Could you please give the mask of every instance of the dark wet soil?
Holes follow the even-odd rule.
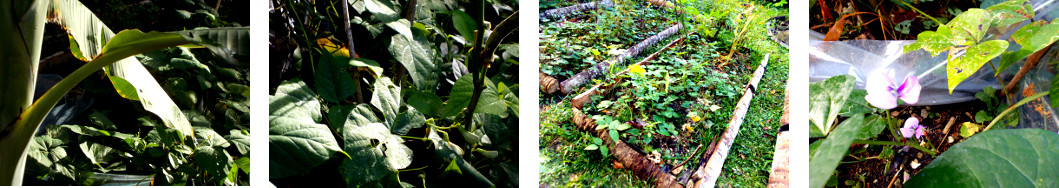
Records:
[[[932,161],[934,157],[917,149],[911,148],[904,149],[904,146],[869,146],[854,144],[850,149],[850,156],[846,157],[836,170],[839,187],[850,187],[858,185],[862,187],[900,187],[906,179],[912,177]],[[961,125],[965,122],[973,121],[974,113],[985,108],[985,104],[980,101],[973,101],[956,104],[931,106],[898,107],[891,111],[891,115],[896,114],[895,119],[906,119],[911,116],[915,116],[921,118],[921,124],[927,127],[924,142],[928,142],[925,146],[932,149],[940,154],[953,145],[967,139],[959,135]],[[877,159],[884,147],[890,147],[895,152],[891,160]],[[895,140],[889,130],[885,130],[874,140]],[[918,167],[912,168],[912,162],[920,163]],[[946,127],[951,120],[952,124],[946,133]],[[857,163],[858,158],[866,160]],[[888,168],[887,162],[891,163]]]

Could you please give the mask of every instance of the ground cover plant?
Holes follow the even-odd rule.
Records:
[[[307,183],[337,187],[431,187],[458,185],[477,187],[518,187],[517,127],[518,121],[518,44],[517,37],[518,5],[516,1],[426,1],[356,0],[316,1],[270,0],[270,49],[272,73],[269,103],[270,182],[278,187],[302,186]]]
[[[1015,90],[1019,82],[1029,69],[1033,68],[1054,42],[1059,39],[1059,25],[1047,20],[1031,20],[1034,16],[1033,7],[1021,0],[1013,0],[999,3],[984,9],[970,9],[963,11],[949,22],[940,25],[937,30],[919,33],[917,41],[904,47],[905,52],[923,49],[934,55],[947,55],[946,75],[948,92],[984,67],[989,67],[998,81],[1009,82],[1002,88],[985,87],[976,96],[980,101],[942,106],[942,113],[963,112],[966,116],[959,118],[947,115],[939,117],[928,112],[929,106],[918,113],[908,107],[896,108],[898,104],[915,104],[918,100],[920,87],[917,77],[897,78],[881,70],[871,74],[864,90],[853,89],[855,78],[847,75],[834,77],[811,84],[811,137],[821,137],[810,141],[811,187],[836,186],[858,186],[881,187],[894,185],[901,186],[1023,187],[1027,186],[1050,187],[1059,183],[1051,180],[1031,180],[1040,177],[1051,177],[1059,174],[1055,169],[1059,163],[1035,159],[1053,155],[1059,151],[1055,142],[1059,137],[1053,130],[1031,129],[1002,130],[1020,124],[1019,106],[1030,105],[1040,112],[1043,98],[1057,88],[1050,88],[1043,92],[1036,92],[1032,83]],[[997,30],[1001,33],[1011,33],[1010,42],[986,33]],[[1000,76],[1016,70],[1007,67],[1019,67],[1014,77]],[[1036,171],[1022,170],[1027,168],[1044,169]],[[1021,66],[1012,66],[1022,61]],[[1013,27],[1025,22],[1029,24]]]
[[[683,182],[704,163],[711,143],[726,129],[736,104],[757,65],[769,54],[769,63],[740,134],[735,140],[721,176],[717,182],[717,186],[763,186],[767,184],[781,110],[787,67],[786,49],[771,40],[765,28],[746,26],[756,24],[764,25],[770,18],[787,14],[783,2],[708,1],[677,1],[666,4],[652,1],[613,1],[613,6],[603,6],[577,14],[563,16],[543,15],[540,31],[541,74],[557,80],[567,80],[604,62],[608,64],[599,76],[569,92],[563,89],[550,92],[542,81],[540,134],[541,187],[591,187],[608,185],[631,187],[661,186],[661,180],[647,180],[635,173],[641,164],[622,163],[624,147],[615,147],[608,143],[620,143],[647,157],[653,166]],[[678,24],[680,31],[643,49],[640,55],[624,56],[627,52]],[[545,1],[540,3],[542,11],[576,4],[565,1]],[[577,121],[587,121],[596,126],[587,131],[579,128]],[[577,94],[592,90],[600,94],[581,100]],[[628,58],[622,64],[614,58]]]
[[[247,2],[215,2],[189,1],[156,3],[105,1],[65,1],[20,1],[5,7],[5,12],[16,13],[0,19],[6,34],[4,55],[10,61],[3,71],[4,88],[1,121],[7,122],[0,129],[0,185],[197,185],[247,185],[249,178],[248,81],[244,75],[249,69],[249,21],[246,16],[227,16],[217,12],[231,10],[219,6],[246,7]],[[145,8],[123,16],[146,15],[144,11],[163,12],[171,15],[148,19],[112,15],[97,17],[93,12],[101,11],[110,12],[132,7]],[[167,79],[197,79],[194,83],[211,87],[180,88],[186,91],[174,92]],[[163,26],[144,24],[161,20],[179,20],[183,23]],[[116,33],[111,30],[120,28],[128,28]],[[183,96],[194,100],[181,100]]]

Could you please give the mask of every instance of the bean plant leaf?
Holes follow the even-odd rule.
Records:
[[[455,82],[450,94],[449,99],[442,112],[442,117],[451,117],[456,115],[463,111],[470,103],[473,93],[473,75],[468,75],[460,78]],[[496,86],[488,79],[484,80],[486,87],[482,92],[474,113],[485,113],[498,115],[502,117],[507,117],[507,105],[504,99],[498,96]]]
[[[1004,27],[1030,19],[1034,17],[1033,7],[1024,0],[1011,0],[990,6],[986,10],[991,13],[994,26],[1000,28]]]
[[[320,121],[322,117],[320,110],[320,103],[311,89],[303,82],[299,79],[295,78],[281,83],[277,88],[275,95],[269,96],[270,110],[270,115],[283,116],[296,119],[305,119],[313,122]]]
[[[978,43],[983,37],[990,26],[992,14],[982,9],[972,8],[960,14],[950,22],[941,26],[935,31],[926,31],[919,34],[915,43],[908,45],[904,47],[904,52],[908,52],[919,49],[923,49],[935,56],[958,45],[973,45]]]
[[[1000,70],[1004,70],[1018,61],[1027,57],[1031,54],[1040,50],[1059,40],[1059,20],[1054,20],[1051,22],[1040,21],[1031,23],[1022,27],[1011,35],[1011,39],[1022,47],[1019,50],[1014,52],[1008,51],[1003,52],[998,68]],[[995,71],[997,75],[1003,71]]]
[[[851,91],[850,95],[846,104],[841,110],[839,116],[850,117],[857,114],[867,114],[875,112],[875,108],[868,103],[865,98],[867,94],[866,90],[859,89],[855,89]]]
[[[269,142],[270,152],[269,156],[270,170],[269,178],[285,177],[307,171],[320,164],[334,153],[341,149],[327,126],[315,123],[321,118],[320,109],[320,104],[306,84],[297,79],[282,82],[278,88],[275,95],[270,96],[269,135]]]
[[[460,34],[466,41],[471,42],[476,38],[474,33],[478,28],[477,23],[467,13],[460,10],[454,10],[450,12],[452,16],[452,21],[454,26]]]
[[[1007,49],[1008,43],[1002,40],[991,40],[975,45],[969,46],[964,56],[956,57],[946,64],[947,68],[948,88],[950,94],[954,91],[955,87],[961,82],[975,73],[984,65],[992,59],[998,56]]]
[[[339,103],[343,101],[354,94],[356,90],[354,83],[355,82],[345,69],[349,65],[346,63],[348,59],[333,56],[329,53],[321,53],[321,56],[316,68],[314,76],[315,78],[315,87],[320,97],[329,102],[335,103]]]
[[[382,124],[375,123],[346,130],[343,134],[345,141],[344,149],[350,156],[352,160],[344,160],[339,169],[348,185],[359,185],[381,179],[388,174],[400,169],[404,168],[411,164],[412,154],[411,149],[404,145],[402,140],[399,136],[391,134],[389,128]]]
[[[392,127],[395,123],[396,118],[402,103],[401,92],[401,88],[393,84],[390,78],[384,77],[377,80],[374,84],[374,89],[370,104],[380,110],[387,126],[388,127]]]
[[[250,146],[250,137],[247,131],[239,130],[237,129],[229,130],[230,134],[224,137],[230,143],[236,146],[236,149],[244,156],[249,154]]]
[[[396,6],[389,0],[364,0],[365,3],[364,6],[369,12],[371,12],[375,19],[384,22],[389,22],[400,18],[400,16],[394,8]],[[351,4],[360,1],[349,1]]]
[[[391,54],[405,69],[411,77],[416,88],[425,89],[432,88],[436,84],[435,71],[436,68],[433,61],[435,51],[427,43],[425,38],[421,35],[419,30],[414,30],[414,40],[398,35],[391,36],[391,43],[388,49]]]
[[[426,115],[430,116],[435,117],[439,116],[442,112],[443,102],[440,97],[433,93],[429,92],[422,92],[414,91],[416,92],[410,95],[407,100],[407,104],[408,104],[415,108],[419,111]]]
[[[307,119],[297,119],[280,116],[270,116],[269,123],[270,127],[269,132],[269,161],[270,171],[269,178],[279,178],[298,174],[309,170],[316,166],[321,164],[333,154],[341,149],[330,131],[326,125],[318,124]]]
[[[369,104],[360,104],[355,106],[351,105],[344,105],[332,106],[329,111],[328,116],[329,122],[332,128],[337,132],[344,132],[345,129],[351,127],[357,127],[373,123],[379,123],[383,122],[376,117]]]
[[[195,134],[196,139],[201,143],[197,144],[200,146],[206,145],[204,146],[218,146],[223,148],[230,146],[230,143],[219,134],[210,127],[201,127],[195,126],[197,127],[193,127]]]
[[[373,60],[361,58],[353,58],[355,59],[350,59],[349,64],[351,66],[360,68],[364,68],[370,70],[371,73],[373,73],[373,78],[377,78],[381,76],[382,76],[383,70],[379,63]]]
[[[229,179],[228,177],[229,173],[233,166],[233,160],[226,150],[211,146],[199,146],[195,151],[193,156],[196,164],[204,170],[207,175],[212,175],[214,180],[219,180],[218,184],[224,185]],[[227,184],[231,184],[235,182],[227,182]]]
[[[810,187],[823,187],[838,165],[841,160],[846,154],[852,142],[857,136],[860,131],[864,116],[862,115],[856,115],[844,121],[836,127],[833,133],[828,136],[828,138],[822,141],[811,158],[809,166],[813,167],[809,169]]]
[[[869,116],[864,119],[864,123],[859,132],[856,139],[869,139],[874,138],[881,133],[888,126],[884,117],[878,116]]]
[[[842,75],[829,78],[823,81],[815,82],[810,84],[809,92],[811,93],[809,114],[811,123],[824,135],[828,135],[835,120],[838,115],[845,106],[852,91],[855,84],[855,77],[848,75]]]
[[[408,106],[406,111],[398,115],[395,124],[391,128],[392,132],[399,135],[407,135],[408,131],[414,128],[418,128],[422,127],[425,123],[425,119],[424,115],[415,109],[410,106]]]
[[[63,140],[50,137],[34,137],[32,142],[29,144],[27,160],[33,162],[52,171],[72,179],[75,177],[77,172],[71,166],[58,164],[65,160],[69,160],[65,144],[66,144]]]
[[[951,147],[928,164],[924,169],[908,180],[905,186],[912,187],[1059,187],[1059,180],[1053,177],[1059,177],[1059,161],[1053,160],[1059,153],[1059,135],[1052,131],[1036,129],[1010,129],[1002,130],[985,131],[969,138]]]

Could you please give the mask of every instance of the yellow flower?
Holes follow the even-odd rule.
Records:
[[[640,76],[644,76],[643,75],[645,72],[646,71],[637,64],[632,64],[634,65],[630,65],[628,69],[630,72]]]
[[[690,113],[688,116],[692,121],[693,122],[698,122],[702,119],[697,115],[698,114],[693,112],[694,113]]]

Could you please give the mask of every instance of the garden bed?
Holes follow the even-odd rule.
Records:
[[[722,68],[723,58],[733,42],[731,30],[720,30],[716,36],[682,29],[680,33],[658,41],[622,63],[618,62],[601,69],[601,76],[588,84],[572,87],[569,91],[550,93],[542,86],[541,111],[541,127],[542,186],[546,187],[565,182],[590,186],[611,185],[640,187],[652,182],[657,186],[681,186],[693,178],[691,174],[705,164],[711,145],[725,128],[735,104],[751,74],[766,54],[773,54],[763,80],[741,134],[766,135],[737,137],[729,158],[738,157],[741,161],[729,160],[717,185],[765,185],[768,180],[769,166],[778,129],[784,82],[786,78],[786,70],[786,50],[770,40],[763,29],[748,32],[744,43],[730,57],[731,65]],[[595,54],[592,50],[625,48],[646,37],[635,37],[631,42],[599,32],[553,35],[544,34],[552,30],[562,31],[587,25],[565,25],[561,21],[557,23],[542,23],[541,46],[541,77],[552,76],[557,80],[565,80],[595,64],[578,58],[563,59],[564,56],[589,57],[587,61],[607,60],[603,53]],[[646,2],[619,2],[614,9],[629,8],[633,13],[660,11],[646,7]],[[556,50],[572,44],[588,45],[591,50],[571,52]],[[630,28],[588,25],[600,29],[624,30]],[[605,39],[592,42],[569,42],[573,39]],[[779,10],[769,9],[764,14],[779,14]],[[755,18],[765,20],[772,16],[761,15]],[[648,20],[635,20],[641,22],[656,22]],[[604,11],[596,17],[609,14]],[[655,178],[639,179],[634,176]],[[609,160],[612,152],[616,158]],[[593,18],[577,18],[585,21]],[[618,155],[618,152],[634,156]],[[620,52],[608,55],[619,56]]]

